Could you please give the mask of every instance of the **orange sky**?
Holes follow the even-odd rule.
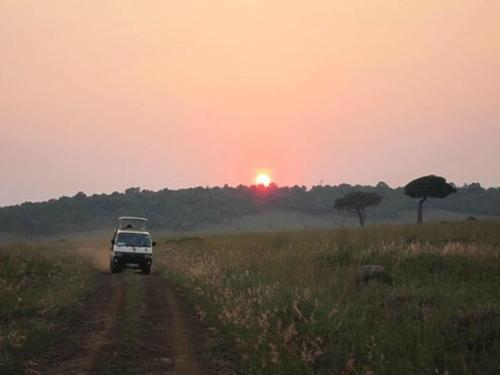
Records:
[[[500,183],[500,2],[475,0],[406,1],[386,0],[345,1],[327,0],[185,0],[153,1],[1,0],[0,5],[0,164],[1,170],[0,205],[39,200],[77,193],[111,192],[135,185],[150,189],[212,185],[252,183],[256,170],[269,169],[278,184],[375,183],[382,180],[392,185],[403,185],[414,177],[430,173],[441,174],[456,183],[478,181],[487,186]]]

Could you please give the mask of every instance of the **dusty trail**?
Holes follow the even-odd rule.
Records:
[[[45,357],[41,359],[39,371],[43,374],[82,374],[89,373],[95,366],[97,356],[102,347],[110,340],[109,333],[117,318],[124,307],[124,288],[123,281],[119,278],[113,278],[101,272],[97,277],[98,286],[95,293],[86,304],[81,316],[64,326],[58,327],[58,335],[59,339],[56,344]]]
[[[189,375],[230,373],[211,358],[206,342],[203,328],[195,318],[192,308],[176,290],[171,287],[165,279],[157,275],[143,275],[129,271],[122,274],[112,274],[100,272],[97,276],[98,284],[94,294],[84,306],[80,317],[58,329],[60,338],[55,346],[48,349],[49,353],[39,360],[38,371],[42,374],[121,374],[125,373],[138,374],[184,374]],[[134,327],[127,326],[131,314],[137,314]]]
[[[156,276],[142,278],[144,284],[145,298],[145,308],[144,319],[153,322],[153,325],[147,346],[150,352],[146,362],[142,364],[141,369],[153,374],[158,373],[163,373],[166,368],[170,369],[172,374],[182,374],[191,375],[217,373],[211,370],[212,366],[206,354],[204,344],[205,340],[200,327],[194,318],[190,318],[191,311],[181,311],[179,299],[165,280]]]

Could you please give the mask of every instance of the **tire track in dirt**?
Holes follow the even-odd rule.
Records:
[[[142,316],[144,321],[152,323],[146,329],[147,340],[142,342],[143,352],[149,355],[141,357],[142,363],[138,365],[139,372],[145,374],[180,374],[184,375],[219,374],[226,374],[231,373],[219,362],[215,361],[210,352],[204,330],[195,317],[194,311],[191,306],[179,293],[174,290],[164,278],[154,274],[142,277],[145,304]]]
[[[125,287],[122,278],[111,277],[109,274],[99,273],[97,277],[97,286],[95,292],[85,305],[82,314],[66,325],[59,327],[58,332],[59,339],[46,357],[41,359],[38,370],[42,374],[76,374],[80,375],[94,372],[97,357],[105,344],[111,339],[109,334],[117,318],[125,305]]]
[[[47,356],[39,361],[38,371],[42,374],[66,374],[70,375],[131,373],[136,374],[180,374],[184,375],[215,374],[229,374],[227,363],[217,362],[211,355],[204,329],[196,319],[193,308],[182,295],[169,285],[168,281],[159,275],[143,275],[131,272],[123,274],[109,274],[99,273],[95,292],[83,307],[83,311],[78,318],[59,328],[59,340]],[[131,303],[135,304],[138,317],[134,327],[127,327],[127,314]],[[127,328],[138,335],[132,338],[123,336]],[[134,287],[139,293],[132,299]]]
[[[209,362],[203,347],[204,339],[198,323],[194,321],[194,317],[190,314],[186,302],[178,298],[173,289],[164,281],[164,292],[168,305],[168,313],[166,317],[168,329],[172,338],[171,354],[174,360],[174,366],[176,373],[189,375],[208,374],[217,374]]]
[[[153,338],[160,362],[168,363],[173,373],[191,375],[208,374],[214,373],[204,345],[205,341],[198,322],[194,320],[194,314],[184,308],[176,295],[166,281],[158,275],[152,275],[143,279],[145,291],[146,313],[154,323]]]
[[[141,373],[139,360],[147,354],[146,348],[140,345],[141,330],[140,329],[142,313],[144,306],[142,292],[137,284],[138,280],[132,272],[125,272],[124,274],[112,275],[112,278],[121,278],[124,285],[124,300],[123,305],[118,311],[108,332],[108,338],[100,348],[88,373],[97,375],[112,374],[118,374]]]

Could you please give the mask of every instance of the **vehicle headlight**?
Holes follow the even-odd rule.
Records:
[[[116,252],[115,251],[114,256],[118,257],[121,257],[123,254],[120,252]]]
[[[151,259],[152,258],[152,254],[145,254],[144,258],[145,257],[147,259]]]

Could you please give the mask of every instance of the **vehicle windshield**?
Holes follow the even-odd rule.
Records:
[[[116,240],[116,246],[141,247],[151,247],[151,243],[149,235],[140,233],[119,233]]]

